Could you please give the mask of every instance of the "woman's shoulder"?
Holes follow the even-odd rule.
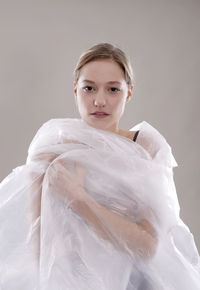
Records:
[[[135,136],[137,133],[137,131],[129,131],[120,129],[119,135],[120,134],[122,136],[127,138],[133,140]]]
[[[173,167],[178,166],[178,165],[172,153],[172,150],[165,137],[154,127],[147,122],[146,121],[142,121],[142,122],[132,127],[129,131],[133,132],[134,135],[139,129],[139,133],[137,137],[137,143],[143,147],[150,155],[154,160],[159,162],[160,163],[165,164],[171,167]]]

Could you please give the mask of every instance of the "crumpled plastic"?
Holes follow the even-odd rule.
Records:
[[[173,168],[178,165],[166,140],[155,128],[145,121],[133,126],[130,131],[140,130],[136,142],[112,132],[95,128],[89,125],[82,119],[65,118],[61,119],[52,119],[43,124],[34,137],[28,150],[28,156],[25,164],[14,169],[0,184],[0,290],[141,290],[170,290],[200,290],[200,260],[193,236],[188,227],[180,218],[180,209],[173,177]],[[121,221],[124,227],[119,231]]]

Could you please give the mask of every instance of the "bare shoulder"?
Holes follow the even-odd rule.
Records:
[[[140,133],[140,129],[137,137],[136,142],[137,143],[142,147],[149,153],[152,158],[154,158],[157,152],[159,151],[159,146],[160,148],[159,142],[155,139],[157,138],[153,138],[153,136],[148,134]],[[123,136],[132,140],[133,140],[135,135],[137,131],[129,131],[121,129],[120,130],[119,134]]]
[[[160,144],[156,138],[154,138],[154,136],[144,133],[142,134],[139,133],[139,138],[137,138],[137,143],[142,147],[149,153],[152,158],[154,158],[157,153],[158,152],[160,148]]]
[[[129,131],[121,129],[120,128],[119,133],[120,135],[130,139],[133,140],[134,137],[137,131]]]

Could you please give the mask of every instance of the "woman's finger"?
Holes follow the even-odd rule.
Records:
[[[81,184],[84,184],[84,181],[85,171],[83,167],[80,163],[76,162],[75,163],[75,168],[78,179]]]

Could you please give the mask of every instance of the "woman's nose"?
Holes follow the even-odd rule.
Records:
[[[106,102],[106,100],[104,96],[102,95],[104,94],[98,94],[100,95],[96,95],[94,99],[94,105],[97,106],[105,106]]]
[[[95,99],[94,101],[94,105],[97,106],[105,106],[105,101],[100,101]]]

